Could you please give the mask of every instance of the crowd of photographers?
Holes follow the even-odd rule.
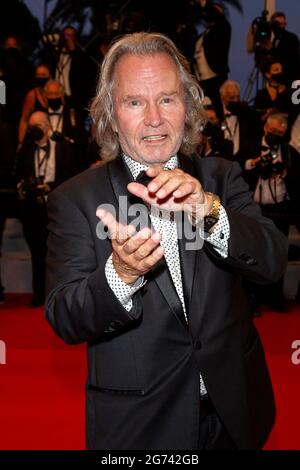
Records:
[[[72,27],[65,27],[62,32],[58,49],[51,44],[45,44],[39,56],[39,61],[31,71],[30,62],[23,54],[17,38],[12,36],[5,39],[0,57],[0,77],[6,84],[6,104],[1,107],[0,142],[1,150],[0,197],[0,240],[3,234],[4,222],[7,217],[16,216],[21,220],[25,237],[31,252],[32,264],[33,290],[32,307],[43,304],[45,296],[45,264],[47,229],[47,218],[46,201],[48,193],[62,182],[90,166],[98,157],[97,150],[90,141],[90,133],[88,119],[88,104],[93,93],[97,75],[97,64],[83,51],[78,46],[76,37],[77,31]],[[3,287],[0,279],[0,299],[4,300]]]
[[[219,156],[239,162],[244,172],[244,177],[253,193],[253,198],[261,207],[263,214],[272,219],[278,228],[287,236],[292,223],[300,230],[300,194],[299,187],[300,165],[300,109],[298,100],[292,99],[295,92],[293,85],[300,77],[300,56],[299,41],[296,35],[286,30],[287,23],[285,13],[275,12],[267,22],[265,11],[261,17],[256,18],[251,26],[248,36],[248,52],[253,53],[258,78],[263,77],[262,87],[254,91],[254,97],[250,103],[241,101],[240,84],[222,75],[218,98],[214,92],[210,94],[201,78],[203,75],[198,76],[207,95],[205,107],[207,123],[203,130],[204,141],[199,153],[203,157]],[[268,302],[275,311],[286,311],[287,307],[283,292],[283,278],[262,292],[258,286],[246,285],[253,304],[253,310],[257,310],[261,302]],[[198,70],[206,72],[210,69],[211,79],[218,74],[210,57],[212,50],[205,48],[205,42],[211,33],[210,25],[203,34],[201,55],[197,49],[195,64]],[[212,16],[224,16],[218,22],[227,22],[220,7],[210,6],[215,11]],[[291,256],[298,257],[296,246],[291,252]],[[214,38],[217,51],[217,42],[222,40],[222,35]],[[223,63],[228,56],[224,52]],[[300,293],[298,288],[297,298],[299,301]],[[203,0],[203,8],[207,3]],[[199,56],[202,60],[199,66]]]
[[[6,217],[18,217],[22,222],[25,237],[30,249],[32,260],[33,290],[32,306],[42,305],[45,297],[44,282],[47,230],[46,198],[49,192],[62,182],[98,162],[98,149],[92,138],[93,131],[88,115],[89,101],[95,90],[98,66],[105,52],[107,41],[99,46],[98,55],[91,57],[79,44],[75,28],[68,26],[63,29],[58,46],[53,49],[53,44],[44,44],[32,77],[30,62],[23,54],[17,38],[8,36],[4,41],[0,57],[0,78],[6,83],[6,106],[0,106],[0,245]],[[286,30],[287,23],[284,13],[278,11],[268,20],[265,15],[255,20],[251,26],[247,42],[248,52],[253,53],[256,67],[263,80],[263,87],[255,91],[253,100],[249,103],[241,101],[240,84],[233,80],[228,80],[228,61],[231,33],[231,26],[225,15],[221,4],[213,4],[205,0],[197,0],[205,26],[204,31],[199,35],[194,28],[193,49],[184,50],[205,94],[204,105],[207,121],[202,131],[203,139],[198,158],[220,157],[239,162],[255,200],[286,236],[292,223],[300,230],[300,195],[298,179],[300,172],[300,107],[292,98],[292,83],[300,78],[300,55],[298,37]],[[255,310],[261,301],[268,301],[277,311],[285,311],[283,279],[269,288],[268,297],[263,299],[257,286],[246,285]],[[0,279],[0,301],[5,299]]]

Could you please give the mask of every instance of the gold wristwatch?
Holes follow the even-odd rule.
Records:
[[[211,230],[218,221],[220,216],[221,201],[220,200],[219,196],[216,195],[212,193],[207,192],[206,194],[212,197],[213,201],[212,207],[210,211],[204,218],[204,232],[210,233]]]

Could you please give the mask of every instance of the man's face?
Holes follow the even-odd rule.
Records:
[[[63,97],[60,86],[58,84],[52,83],[54,84],[48,84],[48,85],[46,89],[46,97],[49,99],[54,99],[61,98]]]
[[[44,143],[44,141],[47,141],[48,135],[51,128],[49,121],[46,119],[42,118],[34,113],[29,119],[29,123],[28,121],[29,126],[36,126],[40,128],[43,132],[44,134],[43,138],[37,143]]]
[[[207,120],[213,124],[218,124],[219,120],[215,110],[213,109],[205,109],[205,113]]]
[[[43,66],[40,66],[36,68],[35,77],[36,79],[41,78],[46,78],[50,79],[50,73],[48,68]]]
[[[183,138],[186,112],[183,91],[176,66],[170,57],[162,52],[157,54],[140,57],[132,55],[123,56],[117,63],[114,74],[113,104],[114,110],[114,129],[118,134],[120,144],[123,151],[135,160],[148,165],[163,164],[169,160],[172,155],[176,154],[180,147]]]
[[[265,135],[269,133],[275,134],[282,137],[285,135],[286,130],[287,130],[285,125],[281,122],[276,119],[273,119],[271,120],[265,124],[264,129]]]
[[[14,37],[7,37],[5,40],[4,44],[4,48],[6,49],[13,48],[18,49],[18,43],[16,38]]]
[[[283,29],[284,31],[287,25],[286,18],[282,16],[277,16],[279,17],[276,17],[273,21],[275,25],[283,31]]]
[[[272,65],[271,63],[270,72],[270,76],[272,75],[279,74],[283,72],[282,64],[280,63],[273,63]]]
[[[76,39],[76,31],[72,28],[65,28],[63,32],[63,37],[66,43],[70,42],[68,41],[74,42]]]
[[[225,93],[223,94],[221,98],[224,105],[227,106],[229,102],[239,102],[240,100],[240,93],[238,89],[236,87],[232,86],[228,86]]]

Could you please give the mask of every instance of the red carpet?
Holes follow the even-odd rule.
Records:
[[[0,306],[0,339],[6,343],[7,356],[5,365],[0,365],[0,449],[85,449],[84,412],[85,356],[85,346],[67,346],[61,340],[57,338],[44,318],[43,308],[33,308],[23,307],[30,301],[30,296],[17,295],[10,295],[6,304]]]
[[[6,364],[0,365],[0,449],[83,449],[85,445],[84,414],[84,388],[86,371],[85,360],[85,346],[67,346],[55,336],[45,320],[43,310],[24,307],[29,301],[29,297],[25,295],[8,295],[6,303],[0,307],[0,339],[6,343]],[[300,415],[299,399],[300,393],[300,365],[296,366],[291,363],[292,350],[291,345],[294,340],[300,340],[300,311],[299,306],[292,305],[288,314],[274,314],[266,311],[256,322],[264,343],[276,395],[278,413],[276,425],[266,446],[267,449],[300,449],[300,435],[299,431]]]

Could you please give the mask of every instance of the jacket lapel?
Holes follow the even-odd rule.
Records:
[[[136,198],[129,193],[127,189],[127,184],[131,181],[133,181],[132,175],[120,156],[108,164],[108,172],[116,200],[118,206],[122,206],[119,215],[119,220],[123,223],[131,224],[134,219],[133,213],[136,218],[136,212],[133,207],[134,204],[138,204],[144,207],[143,215],[141,219],[140,227],[149,225],[149,219],[148,210],[145,204],[141,200]],[[150,282],[152,279],[157,285],[172,311],[182,326],[187,330],[187,326],[179,297],[178,296],[169,272],[165,259],[164,259],[156,266],[155,266],[147,276]],[[123,196],[122,203],[119,205],[120,196]],[[127,198],[127,204],[123,202],[124,197]]]
[[[191,305],[191,300],[193,287],[196,262],[196,257],[199,250],[191,249],[196,244],[200,244],[199,236],[195,234],[195,238],[190,238],[192,234],[191,230],[183,225],[185,220],[180,218],[181,226],[177,228],[180,235],[178,240],[181,263],[181,268],[183,287],[184,294],[187,313],[189,316],[189,312]],[[193,162],[191,158],[179,155],[179,167],[185,172],[196,178],[197,177]]]

